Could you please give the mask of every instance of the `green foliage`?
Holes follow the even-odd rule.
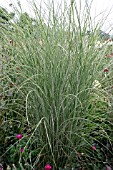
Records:
[[[14,13],[11,13],[9,14],[6,9],[5,9],[1,7],[0,8],[0,23],[7,23],[8,21],[14,17]]]
[[[99,50],[94,47],[98,39],[98,35],[96,33],[98,29],[97,27],[93,29],[88,37],[87,36],[88,25],[90,28],[89,14],[86,10],[85,20],[83,25],[77,10],[76,3],[72,2],[69,10],[57,17],[54,13],[50,14],[48,23],[45,24],[44,19],[39,14],[36,7],[36,19],[32,19],[25,13],[21,15],[19,20],[12,24],[13,31],[8,32],[4,32],[3,37],[1,57],[5,56],[2,62],[1,89],[1,103],[0,128],[2,152],[1,159],[11,166],[13,164],[17,165],[17,169],[40,169],[44,167],[46,163],[51,163],[54,169],[73,167],[77,168],[96,169],[102,169],[106,160],[106,157],[101,150],[101,148],[106,151],[106,141],[110,144],[112,143],[111,132],[112,126],[112,122],[109,121],[109,115],[111,111],[112,93],[110,97],[108,88],[112,82],[108,77],[112,74],[110,72],[105,74],[104,69],[109,67],[109,71],[112,67],[112,63],[110,60],[106,60],[105,56],[108,49],[106,47]],[[23,138],[18,140],[16,138],[16,134],[22,134]],[[97,150],[92,150],[91,147],[95,142],[97,146]],[[100,85],[95,85],[95,80],[99,81]],[[24,148],[24,152],[20,153],[20,148]],[[108,158],[112,155],[109,148],[107,151],[111,155]],[[65,15],[67,15],[67,20],[65,20]]]

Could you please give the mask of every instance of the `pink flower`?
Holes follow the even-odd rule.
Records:
[[[108,54],[107,55],[106,53],[106,57],[109,58],[112,56]]]
[[[24,150],[24,148],[20,148],[20,149],[21,154]]]
[[[52,166],[49,164],[48,164],[45,166],[45,170],[52,170]]]
[[[15,85],[12,83],[10,83],[10,86],[13,87]]]
[[[112,170],[112,168],[110,166],[106,165],[106,170]]]
[[[2,164],[0,164],[0,170],[3,170]]]
[[[92,147],[92,150],[96,150],[96,146],[94,144]]]
[[[22,134],[17,134],[16,137],[17,139],[21,139],[22,138]]]
[[[104,72],[108,72],[109,70],[108,69],[104,69]]]

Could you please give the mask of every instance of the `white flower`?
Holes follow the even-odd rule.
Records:
[[[95,45],[96,50],[97,49],[102,47],[104,45],[99,41],[97,41]]]
[[[101,86],[100,82],[97,80],[96,79],[93,83],[93,87],[96,88],[100,88]]]

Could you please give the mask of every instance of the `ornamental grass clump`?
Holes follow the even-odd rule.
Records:
[[[6,131],[2,129],[7,139],[5,143],[1,159],[5,158],[6,155],[13,159],[11,164],[15,164],[18,168],[29,169],[41,169],[48,165],[48,167],[54,170],[61,168],[87,168],[97,169],[105,167],[104,162],[106,162],[106,153],[112,154],[110,150],[111,145],[111,127],[112,123],[108,119],[111,107],[104,99],[108,98],[111,104],[112,98],[112,93],[110,97],[105,85],[109,86],[110,67],[112,66],[112,62],[105,59],[106,51],[106,47],[99,50],[95,48],[95,44],[99,38],[97,33],[99,28],[98,26],[92,27],[89,8],[86,2],[84,8],[84,12],[82,16],[75,1],[71,1],[67,7],[65,2],[64,7],[59,10],[59,14],[55,10],[54,0],[50,5],[49,12],[45,15],[41,13],[36,3],[34,3],[33,10],[34,8],[35,18],[31,18],[27,13],[22,13],[17,10],[14,12],[20,16],[19,19],[9,25],[10,29],[2,30],[3,46],[2,55],[7,57],[3,60],[2,76],[0,80],[5,79],[6,83],[2,85],[2,94],[6,98],[0,102],[4,102],[1,111],[3,119],[1,126],[6,128]],[[105,68],[109,68],[108,74],[104,77],[102,76]],[[94,82],[97,80],[101,85],[94,87]],[[12,89],[12,96],[7,96],[6,94]],[[110,144],[109,148],[105,147],[108,143]],[[10,47],[8,44],[11,38]],[[9,122],[13,126],[9,127]],[[88,34],[88,30],[90,30],[90,34]],[[96,145],[92,145],[95,141]],[[15,141],[15,135],[17,139]]]

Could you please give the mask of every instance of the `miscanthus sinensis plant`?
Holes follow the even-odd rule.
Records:
[[[44,167],[48,163],[52,165],[53,169],[68,167],[95,168],[100,169],[106,160],[106,155],[99,150],[101,142],[104,147],[103,139],[111,144],[111,138],[107,131],[111,124],[108,118],[111,107],[112,94],[109,93],[108,88],[111,87],[112,81],[109,77],[111,74],[110,68],[112,65],[112,60],[106,60],[105,56],[107,49],[105,45],[99,49],[95,48],[95,45],[99,38],[97,33],[100,25],[92,26],[90,14],[90,7],[86,2],[83,12],[81,14],[75,1],[71,1],[67,7],[65,2],[63,7],[56,12],[54,8],[54,0],[48,8],[48,15],[43,16],[36,4],[33,5],[33,9],[35,14],[35,18],[31,18],[28,14],[24,13],[24,14],[15,9],[15,13],[21,17],[9,25],[9,29],[2,29],[2,34],[1,35],[2,41],[1,46],[3,47],[1,52],[2,60],[2,72],[1,79],[2,85],[1,89],[2,117],[2,121],[1,126],[5,127],[5,137],[7,140],[1,155],[1,159],[8,155],[11,160],[11,162],[26,169],[31,169],[35,168],[40,169]],[[15,138],[18,133],[22,138]],[[91,31],[89,35],[87,30]]]

